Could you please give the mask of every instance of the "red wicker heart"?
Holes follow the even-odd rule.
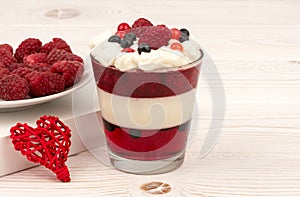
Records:
[[[37,127],[33,128],[26,124],[18,123],[10,129],[12,142],[16,150],[21,152],[30,161],[43,165],[50,170],[56,174],[58,179],[64,182],[68,182],[71,181],[69,171],[65,163],[68,159],[68,155],[71,143],[70,136],[71,138],[71,130],[64,124],[60,121],[58,117],[44,115],[40,119],[36,121]]]

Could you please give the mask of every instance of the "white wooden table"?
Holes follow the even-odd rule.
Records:
[[[163,23],[186,27],[194,34],[213,59],[222,77],[226,95],[226,115],[221,137],[212,152],[203,159],[199,159],[199,151],[211,119],[211,100],[205,81],[201,79],[199,89],[201,114],[197,117],[201,122],[197,131],[197,138],[188,150],[186,159],[182,167],[170,173],[151,176],[139,176],[120,172],[104,165],[86,152],[70,157],[68,163],[72,178],[70,183],[59,183],[53,175],[42,167],[37,167],[0,178],[0,196],[133,196],[141,196],[145,194],[139,189],[142,184],[153,181],[165,181],[173,187],[170,196],[300,196],[300,35],[300,1],[294,0],[246,0],[199,1],[195,0],[172,0],[164,1],[156,0],[146,1],[130,0],[126,1],[116,0],[105,1],[91,0],[64,1],[60,0],[44,1],[19,1],[2,1],[0,11],[0,42],[12,43],[15,47],[22,39],[29,37],[38,37],[45,40],[55,37],[64,37],[73,47],[74,51],[84,56],[88,55],[89,49],[87,45],[89,39],[107,28],[113,28],[122,21],[131,21],[143,15],[156,23]],[[70,13],[55,11],[47,12],[53,9],[72,9]]]

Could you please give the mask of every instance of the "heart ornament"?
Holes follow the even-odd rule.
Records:
[[[63,182],[68,182],[71,180],[69,171],[65,163],[66,163],[71,144],[71,131],[58,117],[43,115],[40,119],[36,121],[37,127],[33,128],[26,123],[18,123],[10,129],[11,134],[10,137],[14,146],[15,150],[20,151],[29,161],[40,164],[44,166],[56,174],[57,178]]]

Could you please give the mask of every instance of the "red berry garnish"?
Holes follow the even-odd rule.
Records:
[[[119,31],[124,31],[129,30],[132,28],[126,23],[123,23],[119,24],[119,25],[117,29]]]
[[[131,48],[125,48],[121,51],[124,52],[135,52],[135,50]]]
[[[173,28],[170,30],[172,35],[172,39],[180,40],[179,39],[179,38],[181,35],[181,34],[180,30],[176,29],[177,28]]]
[[[150,49],[157,49],[163,46],[167,46],[169,41],[171,38],[171,33],[169,29],[165,27],[158,26],[154,26],[146,29],[146,30],[142,35],[139,40],[138,44],[146,43],[147,44],[152,48]]]
[[[145,26],[143,27],[139,27],[133,28],[132,27],[131,32],[135,34],[138,38],[142,36],[145,31],[149,28],[153,26]]]
[[[178,50],[183,51],[183,46],[179,43],[175,43],[171,44],[170,48],[174,50]]]
[[[126,35],[126,31],[118,31],[114,34],[117,35],[118,35],[122,40],[125,35]]]
[[[136,20],[132,26],[132,28],[140,27],[147,26],[153,26],[153,24],[148,20],[144,18],[140,18]]]
[[[162,24],[156,26],[164,27],[168,27],[166,25]]]
[[[137,37],[141,37],[143,34],[148,28],[153,26],[153,24],[148,20],[144,18],[140,18],[136,20],[132,26],[131,32],[132,31]]]

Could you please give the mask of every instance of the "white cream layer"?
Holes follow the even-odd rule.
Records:
[[[98,91],[98,95],[103,118],[112,123],[121,127],[140,129],[160,129],[174,127],[186,122],[191,119],[195,98],[195,89],[179,95],[175,96],[164,97],[158,98],[133,98],[115,95],[104,91],[97,87]]]

